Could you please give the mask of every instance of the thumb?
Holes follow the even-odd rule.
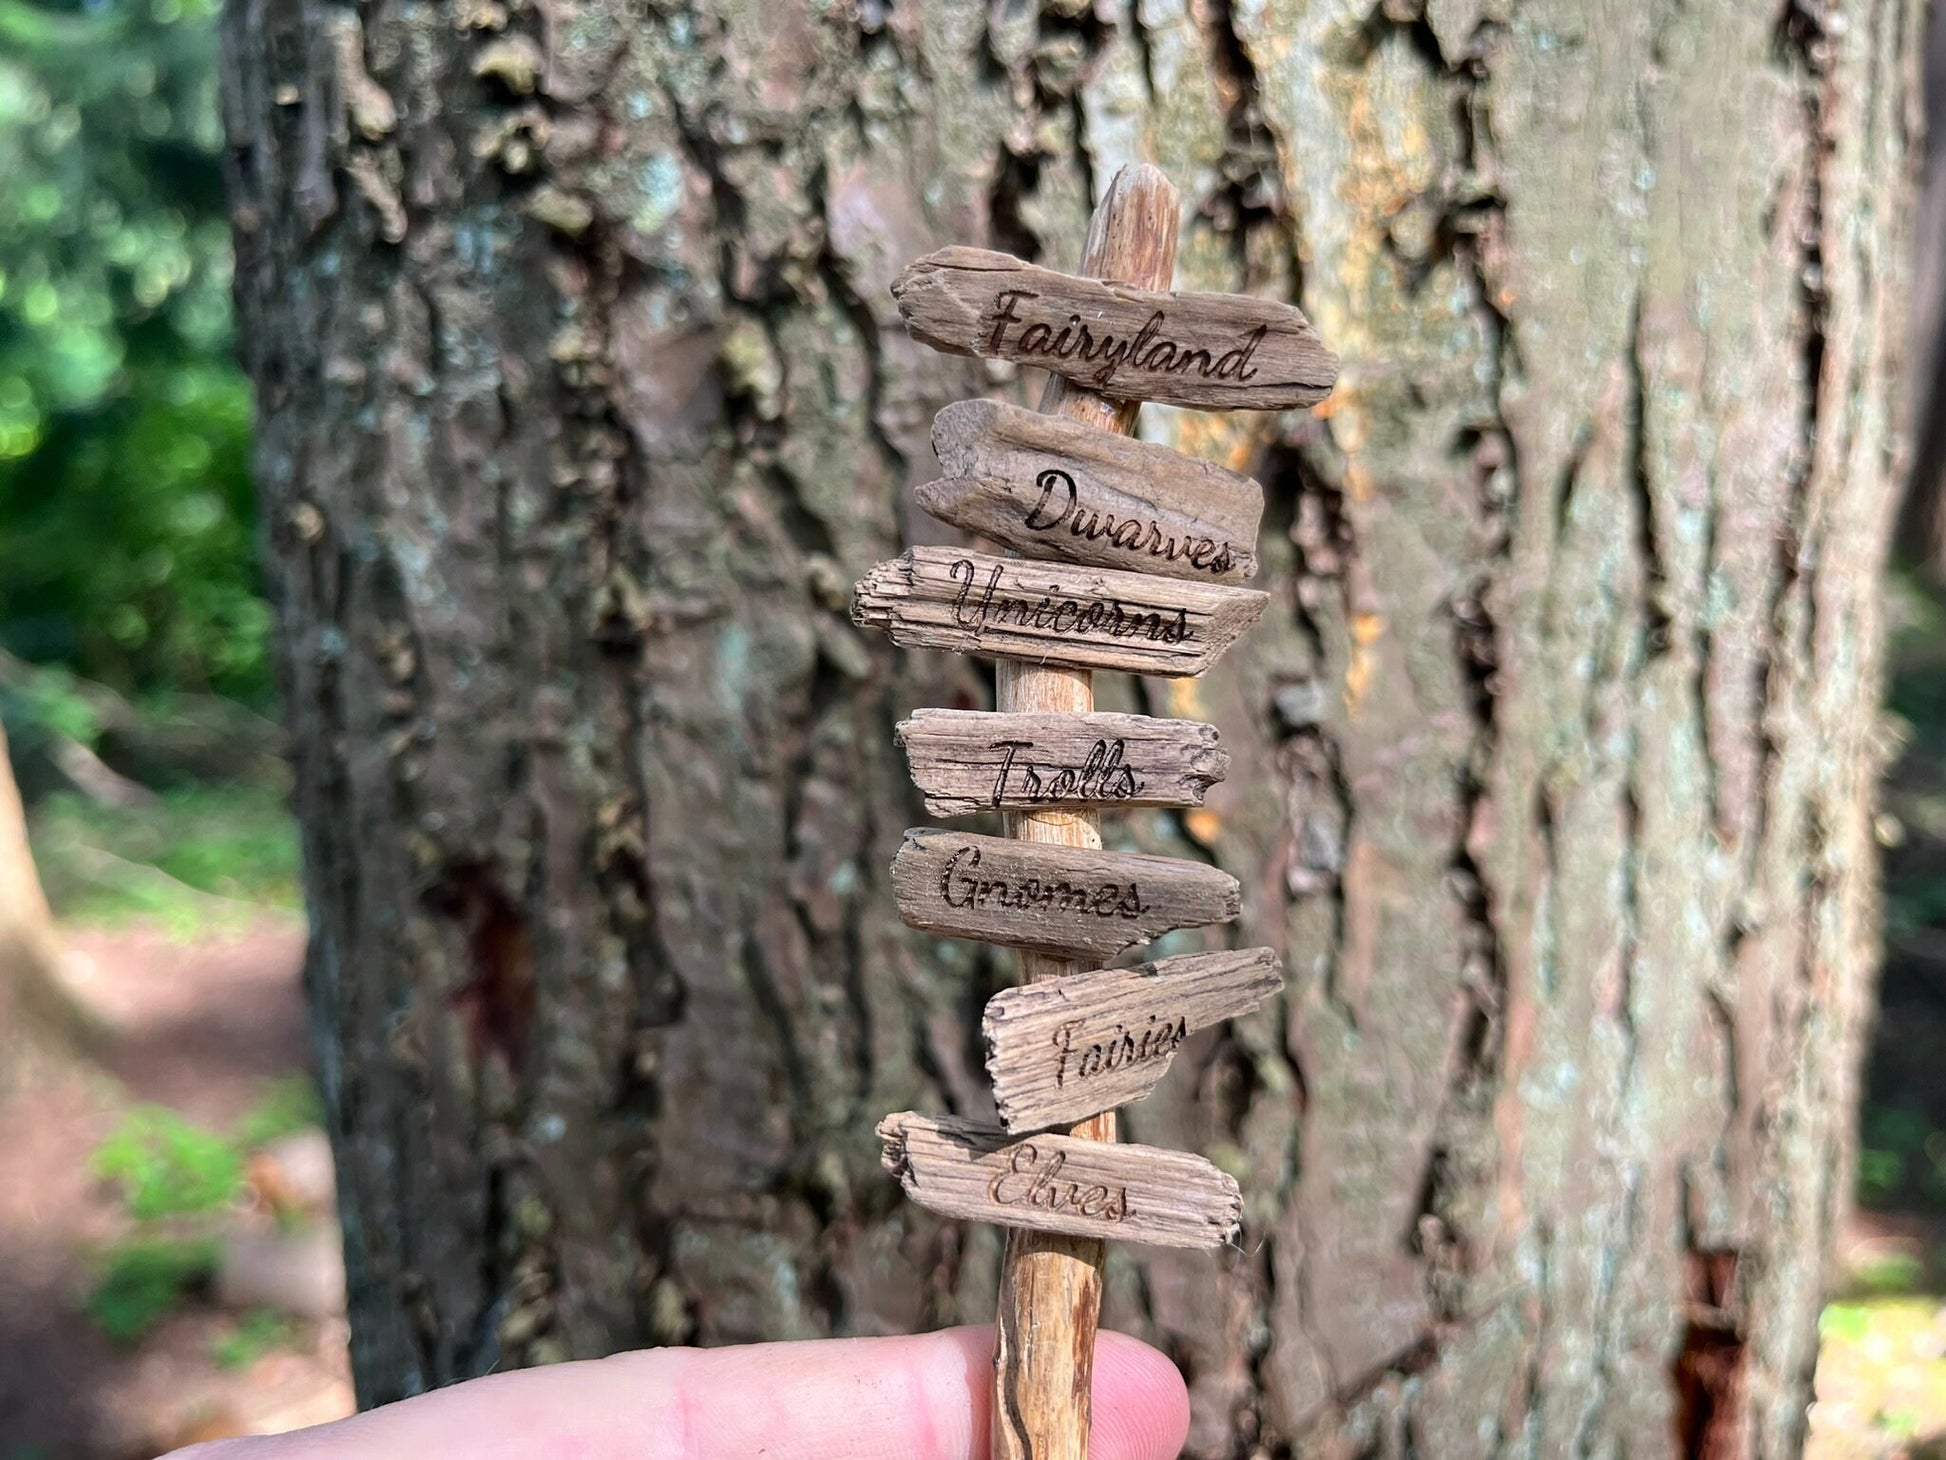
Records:
[[[442,1454],[494,1460],[764,1460],[987,1460],[993,1336],[991,1328],[959,1328],[922,1336],[767,1344],[710,1350],[662,1349],[504,1374],[453,1386],[337,1423],[282,1437],[222,1442],[178,1452],[171,1460],[415,1460]],[[1132,1338],[1103,1332],[1095,1355],[1091,1460],[1173,1460],[1187,1435],[1188,1403],[1183,1380],[1165,1356]]]

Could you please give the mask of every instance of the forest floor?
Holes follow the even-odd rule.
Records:
[[[353,1408],[343,1320],[316,1293],[321,1282],[343,1283],[317,1245],[337,1241],[315,1170],[287,1172],[273,1162],[280,1148],[289,1164],[323,1137],[289,1109],[307,1056],[298,973],[304,929],[293,915],[272,913],[190,942],[156,925],[66,930],[75,991],[108,1028],[100,1051],[86,1058],[40,1053],[22,1088],[0,1110],[0,1460],[145,1460],[193,1440],[285,1431],[343,1416]],[[281,1278],[289,1293],[262,1274],[264,1254],[289,1254]],[[255,1262],[256,1274],[239,1273],[237,1254]],[[315,1188],[292,1198],[294,1180]]]
[[[308,1084],[293,846],[277,805],[195,797],[149,809],[134,823],[70,805],[37,820],[35,850],[66,933],[75,992],[108,1033],[89,1057],[38,1055],[15,1096],[0,1108],[0,1460],[146,1460],[193,1440],[295,1429],[346,1414],[352,1407],[328,1166]],[[1808,1460],[1946,1460],[1946,1079],[1946,728],[1937,745],[1914,731],[1887,790],[1888,956],[1862,1127],[1861,1208],[1841,1238],[1834,1299],[1826,1309]],[[1907,708],[1909,720],[1946,727],[1946,662],[1941,657],[1941,704]]]

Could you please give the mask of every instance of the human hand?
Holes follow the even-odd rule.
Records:
[[[459,1384],[328,1425],[277,1437],[223,1441],[178,1451],[169,1460],[644,1460],[988,1460],[992,1329],[958,1328],[921,1336],[766,1344],[709,1350],[659,1349],[503,1374]],[[1104,1331],[1096,1350],[1091,1460],[1173,1460],[1187,1436],[1188,1400],[1182,1377],[1163,1355],[1134,1339]]]

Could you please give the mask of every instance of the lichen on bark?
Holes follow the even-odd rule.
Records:
[[[343,1181],[359,1393],[374,1402],[498,1367],[663,1343],[891,1331],[991,1315],[996,1241],[907,1208],[878,1171],[872,1124],[896,1108],[983,1112],[976,1010],[1006,971],[971,946],[922,939],[897,925],[884,869],[918,809],[890,736],[911,707],[991,702],[976,668],[863,640],[844,617],[850,582],[909,543],[949,540],[904,492],[931,475],[929,420],[947,400],[1028,383],[908,341],[886,288],[900,266],[945,242],[985,243],[1071,266],[1093,196],[1124,159],[1157,161],[1186,194],[1180,283],[1297,301],[1346,361],[1340,392],[1320,415],[1267,420],[1146,411],[1144,431],[1264,479],[1266,623],[1203,682],[1102,683],[1102,705],[1214,719],[1235,762],[1205,808],[1125,819],[1110,842],[1214,860],[1245,881],[1244,939],[1283,947],[1293,978],[1283,1006],[1187,1044],[1168,1083],[1128,1116],[1132,1139],[1206,1152],[1243,1181],[1251,1241],[1227,1256],[1115,1255],[1109,1317],[1168,1346],[1192,1380],[1192,1454],[1785,1454],[1799,1433],[1825,1243],[1848,1181],[1845,1133],[1871,958],[1876,605],[1892,450],[1917,6],[1906,0],[1766,8],[1432,0],[993,4],[477,0],[455,7],[236,0],[225,65],[245,350],[263,411],[258,460],[314,927],[307,972]]]

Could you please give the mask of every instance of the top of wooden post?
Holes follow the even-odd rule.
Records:
[[[1167,289],[1173,281],[1180,229],[1180,195],[1161,169],[1146,163],[1131,163],[1119,169],[1092,216],[1080,266],[1080,273],[1141,288]],[[1040,411],[1132,436],[1141,402],[1112,400],[1051,375],[1043,394]]]
[[[910,334],[939,350],[1036,366],[1066,377],[1091,392],[1122,402],[1153,401],[1202,410],[1282,410],[1314,404],[1330,392],[1339,365],[1302,312],[1289,303],[1236,294],[1167,291],[1168,270],[1147,272],[1158,284],[1136,282],[1161,259],[1174,232],[1173,203],[1165,216],[1160,202],[1175,192],[1150,169],[1130,168],[1119,174],[1091,228],[1090,255],[1080,274],[1064,273],[988,249],[950,245],[910,264],[891,286]],[[1094,268],[1097,247],[1108,264]]]

